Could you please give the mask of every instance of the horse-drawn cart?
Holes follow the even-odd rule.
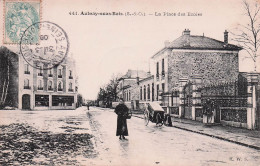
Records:
[[[144,116],[145,125],[148,125],[149,121],[153,122],[151,123],[156,123],[156,125],[162,126],[164,122],[165,117],[163,108],[157,103],[155,102],[148,102],[150,103],[145,103],[145,107]]]

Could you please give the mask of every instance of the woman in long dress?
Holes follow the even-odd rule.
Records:
[[[125,104],[124,105],[124,101],[125,100],[121,99],[120,98],[119,105],[117,105],[114,112],[117,114],[117,125],[116,136],[119,136],[119,139],[125,139],[125,136],[128,136],[127,122],[128,110],[129,110]]]

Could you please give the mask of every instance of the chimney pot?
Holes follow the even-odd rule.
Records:
[[[227,45],[228,43],[228,32],[229,31],[225,30],[224,35],[224,44]]]
[[[183,32],[183,35],[190,35],[190,30],[189,29],[185,29]]]

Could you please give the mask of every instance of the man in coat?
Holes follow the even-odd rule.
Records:
[[[121,98],[119,101],[119,105],[117,105],[114,112],[117,114],[117,127],[116,136],[119,136],[119,139],[125,139],[124,135],[125,136],[128,136],[127,121],[128,112],[129,110],[125,104],[124,105],[124,100]]]

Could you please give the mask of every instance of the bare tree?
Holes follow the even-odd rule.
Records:
[[[237,28],[236,27],[237,32],[233,35],[236,37],[232,40],[239,42],[244,49],[248,54],[249,55],[248,57],[252,59],[254,63],[254,71],[256,71],[257,63],[257,57],[260,56],[259,52],[260,40],[260,33],[259,35],[260,29],[260,15],[259,13],[260,9],[260,5],[258,1],[254,0],[254,3],[250,3],[246,0],[243,0],[243,6],[245,13],[245,15],[248,19],[246,24],[239,24]]]
[[[9,56],[6,56],[4,60],[1,63],[1,65],[6,67],[5,70],[1,71],[3,72],[2,75],[3,73],[2,81],[3,79],[3,83],[2,87],[0,84],[0,88],[2,88],[2,92],[0,100],[0,108],[3,108],[5,105],[6,98],[8,93],[9,86],[10,70],[10,65]],[[2,85],[2,82],[1,83]]]

